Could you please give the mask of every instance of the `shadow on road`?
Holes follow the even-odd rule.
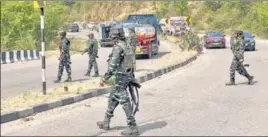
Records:
[[[89,76],[91,77],[84,76],[86,77],[88,78],[84,78],[72,80],[72,82],[80,82],[92,79],[103,77],[103,75],[99,75],[99,77],[95,77]]]
[[[81,82],[87,80],[89,80],[89,78],[80,78],[82,79],[77,79],[71,81],[73,82]]]
[[[161,122],[150,123],[139,126],[139,129],[140,135],[145,132],[148,131],[161,128],[165,127],[167,124],[167,122],[163,121],[159,121]]]
[[[145,124],[138,127],[139,129],[139,131],[140,135],[145,132],[148,131],[156,129],[165,127],[167,124],[167,122],[163,121],[159,121],[161,122],[149,123]],[[93,136],[99,136],[101,135],[112,131],[123,130],[128,127],[126,126],[115,126],[117,127],[113,127],[109,129],[111,130],[105,131],[100,132]]]
[[[242,83],[237,83],[237,85],[244,85],[242,84],[248,85],[248,82],[240,82]],[[252,81],[251,85],[254,85],[258,83],[258,81]]]
[[[160,58],[165,55],[170,53],[172,52],[160,52],[156,55],[153,55],[151,59],[156,59]],[[137,55],[136,58],[138,60],[144,60],[149,59],[147,58],[143,55]]]
[[[209,50],[212,49],[210,50],[217,49],[229,49],[226,47],[227,48],[217,47],[212,47],[208,48],[205,48]]]

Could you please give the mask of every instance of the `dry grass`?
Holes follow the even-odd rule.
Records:
[[[62,84],[60,87],[56,88],[52,88],[47,90],[47,95],[43,95],[41,91],[32,91],[26,92],[20,95],[2,100],[1,98],[1,113],[6,112],[7,112],[23,108],[26,108],[35,105],[53,100],[56,100],[61,98],[70,97],[76,94],[79,94],[85,92],[89,89],[97,88],[99,86],[98,83],[98,79],[94,80],[89,80],[81,82],[76,82],[69,84]],[[65,90],[67,86],[68,90],[68,91]]]
[[[172,43],[177,44],[181,42],[179,38],[179,37],[167,35],[160,35],[160,39],[165,40],[166,40]]]

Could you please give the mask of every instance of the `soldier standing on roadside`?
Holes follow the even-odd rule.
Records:
[[[68,75],[67,81],[66,79],[65,82],[69,82],[72,81],[71,74],[71,68],[70,63],[71,65],[70,56],[70,42],[66,37],[66,32],[64,31],[60,31],[58,35],[60,38],[60,43],[59,47],[60,53],[59,62],[58,73],[57,80],[53,81],[56,83],[59,83],[61,80],[62,75],[64,67],[65,67],[66,71]]]
[[[136,68],[136,53],[135,55],[136,51],[136,47],[138,44],[138,39],[135,32],[135,28],[131,28],[127,29],[129,30],[129,36],[127,37],[127,41],[126,39],[128,45],[132,48],[133,54],[133,59],[134,69],[133,69],[135,72]]]
[[[243,31],[236,31],[235,36],[231,38],[230,44],[231,42],[231,47],[233,54],[233,58],[232,63],[230,67],[230,82],[226,83],[226,85],[235,85],[235,71],[238,71],[239,74],[245,76],[248,80],[248,84],[251,84],[253,80],[254,77],[249,75],[243,64],[244,59],[245,43],[243,36]]]
[[[110,126],[110,120],[113,116],[113,114],[115,109],[119,104],[123,105],[123,109],[124,109],[129,127],[122,132],[120,133],[123,135],[138,135],[138,130],[135,118],[135,113],[138,109],[133,109],[131,102],[132,101],[129,95],[130,93],[133,100],[132,92],[128,92],[127,88],[131,85],[136,86],[134,87],[139,87],[139,85],[135,80],[132,69],[133,69],[132,52],[125,42],[125,39],[123,29],[113,29],[115,30],[111,30],[111,36],[116,44],[113,47],[112,54],[108,57],[110,58],[108,64],[108,70],[100,82],[100,86],[103,86],[105,81],[107,81],[111,76],[115,75],[115,84],[109,96],[108,104],[108,108],[106,112],[104,120],[102,121],[97,122],[97,126],[98,125],[100,129],[109,130]]]
[[[96,59],[97,57],[98,59],[98,41],[94,38],[94,34],[92,33],[88,34],[89,38],[86,42],[86,48],[82,53],[82,55],[87,52],[89,57],[88,67],[87,74],[86,72],[85,76],[90,76],[90,75],[92,68],[93,67],[94,67],[95,75],[93,75],[93,77],[97,77],[99,76],[98,65]]]

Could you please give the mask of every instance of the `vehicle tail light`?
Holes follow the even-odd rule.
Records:
[[[206,39],[206,43],[211,43],[212,41],[210,39]]]

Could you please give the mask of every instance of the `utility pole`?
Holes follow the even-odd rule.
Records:
[[[41,23],[40,21],[41,31],[41,52],[42,58],[41,56],[42,68],[42,90],[44,95],[46,95],[46,75],[45,71],[46,67],[45,52],[45,46],[44,25],[45,24],[44,17],[44,4],[43,0],[40,0],[36,1],[38,2],[34,1],[34,8],[40,8],[40,17]]]

